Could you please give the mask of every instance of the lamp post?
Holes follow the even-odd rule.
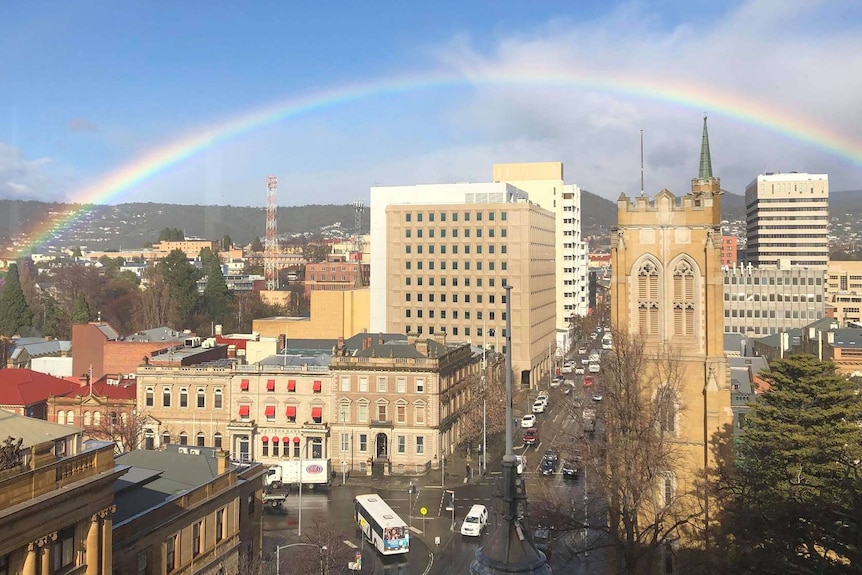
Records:
[[[299,481],[298,496],[299,500],[298,503],[298,531],[297,535],[301,537],[302,517],[302,485],[303,453],[302,434],[300,431],[300,445],[299,468]]]

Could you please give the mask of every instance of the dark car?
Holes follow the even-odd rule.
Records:
[[[543,456],[543,460],[549,460],[555,463],[559,460],[559,455],[557,451],[550,448],[545,451]]]
[[[540,468],[541,473],[544,475],[550,475],[555,473],[556,471],[557,464],[556,460],[544,458],[542,461]]]
[[[570,460],[566,460],[563,464],[561,470],[563,477],[567,479],[577,480],[579,476],[580,472],[578,464],[574,461]]]
[[[538,432],[536,428],[531,428],[526,430],[524,434],[523,439],[525,445],[533,445],[537,443],[538,439]]]

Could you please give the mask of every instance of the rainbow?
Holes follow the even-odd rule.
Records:
[[[196,155],[213,145],[265,126],[319,110],[373,97],[452,87],[482,87],[502,85],[560,87],[608,92],[668,103],[733,118],[817,147],[862,166],[862,142],[824,127],[811,118],[807,118],[775,106],[773,102],[759,102],[740,95],[690,83],[675,82],[659,77],[624,76],[590,72],[565,74],[529,69],[507,69],[458,75],[438,73],[392,77],[369,82],[341,85],[277,102],[193,131],[147,152],[74,193],[72,203],[80,207],[39,224],[27,234],[31,241],[21,251],[21,255],[32,251],[53,235],[71,227],[89,212],[91,204],[105,203],[143,182]]]

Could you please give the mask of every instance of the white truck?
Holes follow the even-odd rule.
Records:
[[[301,484],[305,487],[310,488],[327,486],[330,484],[331,468],[329,459],[282,460],[269,468],[264,479],[264,486],[276,489],[285,486]]]

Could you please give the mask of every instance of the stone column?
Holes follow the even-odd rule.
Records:
[[[91,516],[90,523],[86,539],[85,555],[86,565],[86,575],[99,575],[100,552],[99,545],[100,518],[98,513]]]
[[[28,544],[24,564],[22,575],[37,575],[37,551],[38,549],[36,541],[32,543]]]
[[[116,510],[116,506],[112,506],[98,513],[102,519],[102,532],[101,543],[102,547],[101,552],[102,552],[101,573],[104,575],[111,575],[112,571],[112,518],[113,514]]]
[[[52,573],[52,549],[53,543],[57,538],[57,533],[55,532],[39,540],[39,544],[41,547],[41,575]]]

